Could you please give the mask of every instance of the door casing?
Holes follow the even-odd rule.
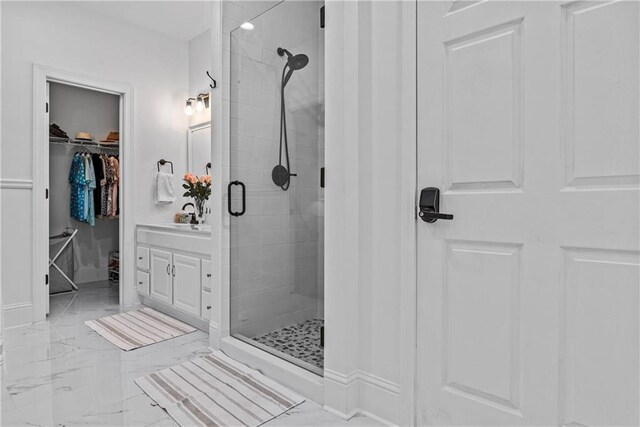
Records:
[[[47,114],[45,108],[47,100],[47,82],[54,82],[117,95],[120,97],[120,126],[121,144],[120,148],[121,182],[120,198],[122,202],[119,219],[119,241],[121,278],[119,291],[120,305],[124,307],[134,306],[136,300],[135,283],[135,263],[130,261],[135,259],[135,199],[134,194],[135,184],[133,158],[133,107],[134,91],[132,85],[108,81],[34,63],[33,68],[33,186],[32,197],[33,239],[32,243],[33,299],[32,322],[45,321],[49,288],[45,284],[45,275],[48,274],[49,228],[48,201],[45,197],[46,190],[49,186],[49,147]]]

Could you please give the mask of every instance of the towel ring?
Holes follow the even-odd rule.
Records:
[[[164,159],[160,159],[157,163],[158,172],[160,172],[160,168],[161,164],[163,166],[168,163],[171,165],[171,172],[173,175],[174,171],[173,162]]]

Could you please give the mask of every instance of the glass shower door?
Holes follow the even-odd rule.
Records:
[[[321,334],[323,327],[323,268],[324,190],[321,185],[321,169],[324,165],[324,36],[320,27],[320,2],[283,1],[250,21],[254,29],[238,28],[231,33],[230,160],[231,201],[229,205],[230,257],[230,317],[231,335],[321,375],[323,367],[323,352]]]

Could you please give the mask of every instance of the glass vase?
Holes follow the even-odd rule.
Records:
[[[202,199],[194,199],[196,211],[196,217],[198,224],[203,224],[204,222],[204,213],[206,201]]]

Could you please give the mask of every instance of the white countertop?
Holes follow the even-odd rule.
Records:
[[[193,225],[191,224],[166,223],[154,224],[147,224],[144,223],[140,224],[136,224],[140,227],[143,227],[160,229],[164,230],[180,232],[198,234],[211,234],[212,229],[210,224]]]

